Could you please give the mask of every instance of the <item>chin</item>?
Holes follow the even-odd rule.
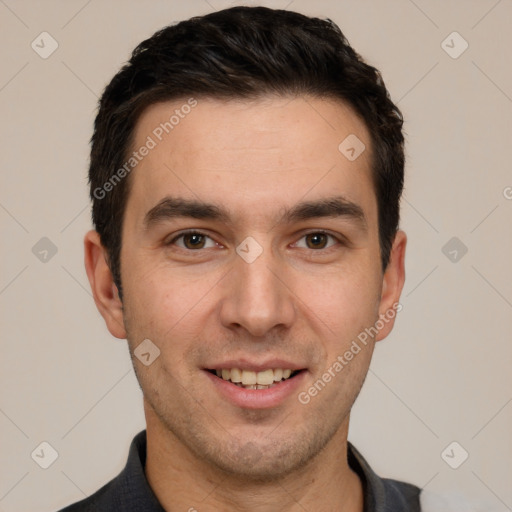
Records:
[[[227,475],[233,478],[237,478],[244,482],[267,483],[283,478],[305,468],[321,451],[327,440],[313,434],[311,438],[297,431],[294,436],[289,436],[285,439],[277,439],[271,440],[267,437],[257,441],[243,441],[232,439],[220,449],[202,451],[202,458],[213,465]]]

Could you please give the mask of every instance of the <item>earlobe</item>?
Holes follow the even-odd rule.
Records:
[[[126,339],[126,333],[123,318],[122,303],[119,297],[118,291],[113,279],[112,273],[107,262],[107,258],[106,251],[101,242],[99,234],[96,231],[92,230],[85,235],[84,242],[84,258],[85,266],[96,306],[103,317],[110,332],[114,336],[121,339]]]
[[[405,253],[407,238],[405,232],[399,230],[396,234],[393,242],[388,265],[384,273],[379,311],[379,317],[382,321],[383,326],[379,331],[375,338],[376,342],[384,339],[392,330],[397,312],[401,309],[399,302],[405,279]]]

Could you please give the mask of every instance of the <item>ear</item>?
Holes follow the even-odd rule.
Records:
[[[124,325],[122,307],[122,303],[119,297],[117,286],[115,285],[111,271],[107,262],[107,252],[101,243],[99,234],[93,230],[85,234],[84,243],[84,253],[85,267],[97,308],[105,320],[108,329],[113,336],[120,339],[126,339],[126,331]]]
[[[383,282],[379,310],[379,317],[384,325],[379,331],[374,340],[379,341],[385,338],[392,330],[397,312],[401,310],[401,306],[399,302],[405,279],[405,252],[407,239],[404,231],[398,230],[395,236],[391,250],[389,262],[383,276]]]

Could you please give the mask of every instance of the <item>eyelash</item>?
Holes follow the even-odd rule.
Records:
[[[311,231],[302,235],[299,240],[301,240],[309,235],[318,234],[326,235],[332,239],[337,243],[325,248],[313,249],[309,249],[315,252],[326,251],[330,250],[338,244],[345,245],[344,239],[340,236],[336,236],[329,232],[324,230],[314,230],[316,231]],[[166,246],[170,246],[175,244],[177,240],[182,239],[184,236],[192,234],[198,235],[209,238],[213,240],[209,235],[199,230],[188,230],[180,233],[173,238],[168,242],[165,243]],[[178,248],[188,252],[200,252],[201,248],[197,250],[180,247]]]

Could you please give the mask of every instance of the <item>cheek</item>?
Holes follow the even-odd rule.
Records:
[[[295,291],[303,304],[304,314],[310,317],[316,317],[316,322],[320,321],[324,325],[323,330],[337,337],[341,340],[345,340],[349,336],[357,335],[360,330],[377,320],[381,285],[378,273],[371,267],[359,265],[353,266],[341,267],[336,271],[325,274],[318,273],[314,275],[303,274],[296,277]]]
[[[192,275],[184,270],[170,267],[164,263],[158,263],[154,261],[138,262],[131,261],[131,271],[124,281],[124,286],[126,301],[126,313],[130,320],[131,331],[147,337],[153,337],[166,345],[169,339],[173,339],[173,345],[182,338],[195,335],[202,328],[198,319],[206,314],[211,304],[212,290],[219,280],[219,276],[206,273],[200,275]]]

